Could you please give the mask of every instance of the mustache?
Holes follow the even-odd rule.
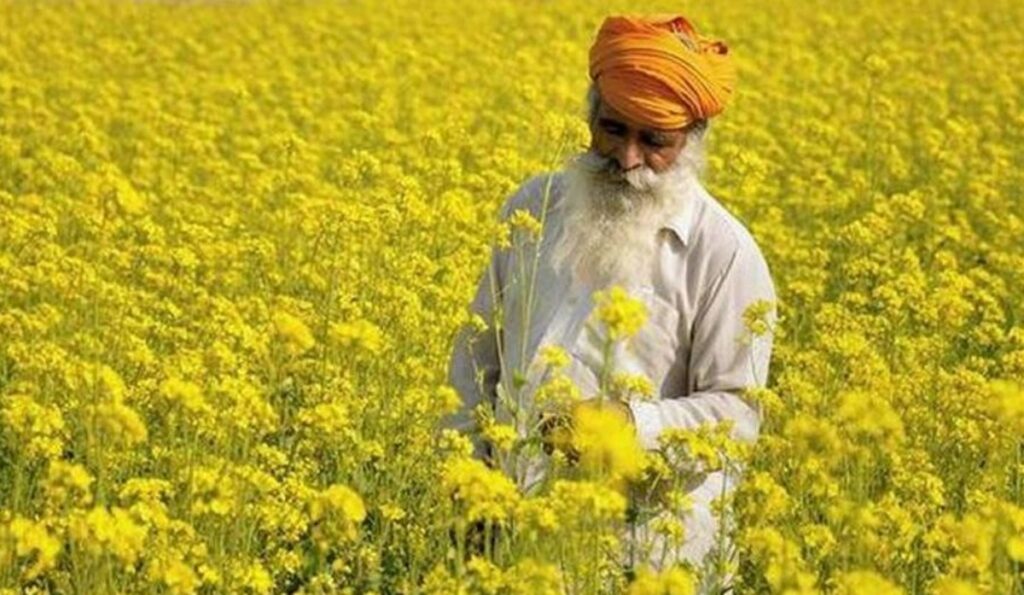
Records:
[[[624,170],[615,158],[602,156],[592,149],[578,155],[576,159],[577,166],[587,173],[606,182],[629,186],[638,191],[650,191],[657,183],[660,177],[645,164],[629,170]]]

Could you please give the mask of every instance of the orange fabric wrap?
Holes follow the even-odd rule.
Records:
[[[602,99],[624,116],[642,125],[666,129],[683,128],[694,120],[713,117],[722,111],[734,92],[736,81],[736,70],[725,44],[699,35],[688,21],[680,16],[658,16],[650,17],[612,16],[604,21],[589,54],[590,78],[595,81]]]

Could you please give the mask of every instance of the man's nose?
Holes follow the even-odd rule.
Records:
[[[616,159],[620,167],[624,171],[631,170],[643,164],[643,159],[639,144],[631,140],[622,143],[619,147],[616,153]]]

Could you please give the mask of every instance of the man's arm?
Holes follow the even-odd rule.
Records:
[[[709,288],[697,312],[693,327],[689,366],[690,395],[652,401],[632,401],[630,405],[641,442],[646,449],[658,448],[658,435],[667,428],[691,429],[703,424],[732,420],[734,424],[732,436],[736,439],[752,443],[757,438],[761,422],[760,407],[741,396],[743,389],[764,386],[767,380],[772,346],[771,332],[752,338],[745,324],[743,314],[748,306],[759,300],[776,301],[775,291],[768,268],[756,244],[751,241],[739,245],[732,258]],[[768,320],[774,322],[774,310]]]
[[[462,401],[460,408],[443,422],[444,427],[455,429],[467,435],[474,444],[474,458],[484,459],[488,453],[486,445],[476,432],[473,411],[480,403],[488,403],[493,407],[496,397],[496,387],[500,374],[500,364],[497,335],[494,326],[494,304],[501,286],[499,261],[501,257],[498,250],[493,249],[491,262],[480,278],[475,296],[470,306],[470,314],[477,315],[487,326],[483,329],[471,323],[464,325],[457,334],[449,364],[449,382],[459,395]]]
[[[495,329],[495,311],[501,309],[503,292],[509,280],[507,254],[499,248],[494,248],[489,266],[480,277],[476,294],[470,306],[471,313],[479,316],[488,327],[483,331],[470,324],[461,329],[455,340],[449,367],[449,382],[461,397],[462,405],[457,412],[442,422],[444,426],[468,433],[474,444],[474,457],[483,458],[488,454],[486,444],[473,431],[475,424],[473,409],[481,403],[487,403],[493,407],[496,401],[496,387],[500,380],[501,364],[499,345],[502,339]],[[514,211],[521,208],[529,211],[538,219],[542,218],[541,212],[545,205],[545,192],[555,192],[553,185],[557,180],[550,174],[540,174],[529,179],[504,203],[499,212],[499,220],[506,221]]]

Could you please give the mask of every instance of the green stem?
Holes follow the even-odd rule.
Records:
[[[612,350],[614,346],[614,342],[610,337],[606,337],[602,346],[602,364],[600,380],[600,389],[598,397],[598,405],[603,405],[604,397],[607,393],[610,380],[611,373],[613,366]]]

